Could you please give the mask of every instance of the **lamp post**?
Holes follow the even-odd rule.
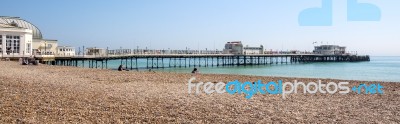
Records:
[[[96,47],[95,46],[93,52],[95,57],[96,57],[97,51]]]
[[[82,48],[83,53],[82,51],[82,55],[84,58],[85,54],[85,50],[86,52],[85,47],[84,45]]]
[[[45,41],[45,52],[44,50],[46,56],[47,54],[47,41]]]

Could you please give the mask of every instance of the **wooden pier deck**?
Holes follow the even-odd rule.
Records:
[[[105,55],[99,56],[93,55],[69,56],[55,56],[54,59],[47,59],[52,61],[45,61],[45,63],[54,65],[73,66],[80,66],[92,68],[108,68],[108,62],[111,60],[118,60],[125,68],[133,70],[142,68],[147,69],[183,67],[198,67],[221,66],[238,66],[259,65],[278,64],[299,63],[322,62],[349,62],[370,61],[370,57],[367,55],[362,56],[358,55],[350,55],[346,54],[342,55],[333,55],[311,54],[252,54],[246,55],[224,54],[127,54],[125,55]],[[44,58],[40,58],[38,59],[47,60]],[[139,64],[140,62],[145,64]],[[116,68],[115,66],[110,68]]]

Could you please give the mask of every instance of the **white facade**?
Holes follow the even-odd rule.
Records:
[[[35,55],[54,55],[57,51],[56,46],[57,48],[57,40],[53,40],[43,39],[41,31],[36,26],[29,22],[17,17],[0,16],[0,25],[1,29],[0,32],[2,36],[1,38],[6,41],[11,39],[12,43],[8,42],[10,44],[2,44],[2,47],[1,47],[3,51],[0,53],[14,53],[14,57],[17,54],[28,55],[26,54]],[[19,45],[19,47],[14,47],[15,43]],[[6,46],[9,45],[8,47]]]
[[[34,50],[33,54],[36,55],[55,55],[57,52],[58,43],[57,40],[38,39],[33,39],[33,52]]]
[[[337,45],[322,45],[320,46],[315,46],[314,53],[317,54],[332,55],[338,55],[345,54],[346,52],[346,47],[342,47]]]
[[[56,55],[59,56],[74,56],[75,54],[75,49],[74,47],[66,46],[59,46],[55,49],[57,49]]]
[[[32,53],[32,30],[23,28],[15,27],[10,25],[0,24],[0,53],[2,57],[28,57],[33,54]]]
[[[107,54],[107,49],[101,48],[87,48],[85,51],[85,55],[89,55],[100,56],[106,56]]]
[[[264,48],[261,44],[260,47],[251,47],[247,46],[243,48],[243,53],[246,54],[263,54],[264,52],[263,48],[264,50]]]
[[[226,43],[224,48],[223,51],[224,54],[243,54],[243,43],[242,45],[241,41],[235,41],[231,42],[228,42]]]

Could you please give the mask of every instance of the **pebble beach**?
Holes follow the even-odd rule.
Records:
[[[260,79],[264,81],[291,81],[298,80],[304,82],[314,82],[320,80],[324,82],[350,82],[349,86],[356,86],[362,84],[380,83],[384,88],[384,94],[357,94],[353,92],[345,95],[339,94],[290,94],[283,100],[281,95],[257,94],[250,99],[246,99],[243,94],[232,95],[227,93],[221,94],[188,94],[188,80],[193,76],[189,74],[164,72],[132,71],[121,71],[59,66],[41,65],[37,66],[31,65],[20,65],[16,62],[0,61],[0,123],[274,123],[400,123],[400,82],[373,82],[346,80],[306,78],[298,78],[213,74],[201,74],[197,76],[198,80],[205,82],[226,82],[235,80],[244,81],[255,81]]]

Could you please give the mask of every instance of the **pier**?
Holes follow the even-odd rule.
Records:
[[[265,65],[278,64],[290,64],[301,63],[324,62],[351,62],[370,61],[370,57],[367,55],[362,56],[358,55],[351,55],[347,54],[339,55],[307,54],[252,54],[246,55],[224,54],[123,54],[119,55],[86,55],[74,56],[66,57],[68,56],[42,57],[38,57],[38,59],[42,60],[42,63],[54,65],[67,66],[71,66],[106,69],[109,68],[118,68],[116,67],[108,67],[109,61],[114,60],[120,61],[124,68],[132,70],[139,69],[148,69],[171,68],[201,67],[237,66]],[[145,64],[139,64],[140,62]]]

